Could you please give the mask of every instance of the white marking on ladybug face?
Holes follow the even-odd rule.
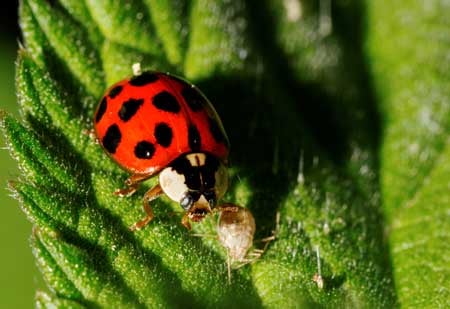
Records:
[[[202,153],[192,153],[185,156],[193,167],[204,166],[205,164],[206,159],[206,155]]]
[[[185,179],[184,175],[177,172],[171,167],[167,167],[160,172],[159,177],[159,183],[162,189],[167,196],[174,201],[179,202],[183,198],[184,194],[188,191],[188,187],[185,183]]]

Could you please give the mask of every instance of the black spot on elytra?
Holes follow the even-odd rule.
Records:
[[[144,86],[150,83],[152,83],[156,82],[159,78],[157,74],[156,73],[148,72],[143,72],[142,74],[134,77],[130,79],[129,84],[133,85],[134,86]]]
[[[123,87],[119,85],[115,87],[110,90],[109,94],[108,94],[111,99],[115,98],[116,96],[120,94],[123,88]]]
[[[212,135],[214,139],[217,143],[223,143],[227,140],[226,139],[223,133],[216,120],[212,118],[210,118],[208,119],[209,123],[209,128]]]
[[[180,110],[180,106],[178,102],[174,96],[168,92],[166,91],[162,91],[153,97],[153,105],[157,108],[161,110],[174,113],[178,113]]]
[[[129,120],[135,115],[137,111],[144,102],[144,99],[132,99],[132,98],[127,101],[124,102],[121,107],[118,114],[121,120],[125,121],[125,122]]]
[[[196,126],[191,124],[188,129],[188,139],[189,145],[191,149],[193,152],[197,152],[200,151],[201,147],[201,140],[199,132]]]
[[[159,123],[155,128],[154,135],[156,139],[158,144],[164,147],[169,147],[172,141],[173,135],[173,134],[172,130],[168,124],[164,123]]]
[[[98,123],[101,119],[106,111],[107,107],[107,100],[104,96],[100,104],[95,117],[95,122]]]
[[[121,133],[119,128],[116,124],[112,124],[107,130],[105,135],[102,139],[102,144],[105,149],[110,153],[113,154],[115,153],[117,148],[120,143],[121,139]]]
[[[202,110],[203,108],[207,103],[204,97],[200,94],[198,90],[192,87],[185,87],[181,92],[181,93],[187,104],[190,108],[194,112]]]
[[[151,159],[153,156],[155,152],[155,146],[151,143],[147,141],[144,140],[137,143],[134,150],[134,153],[137,158],[144,159]]]

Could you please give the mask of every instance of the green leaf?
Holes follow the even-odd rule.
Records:
[[[47,293],[43,292],[37,292],[36,299],[36,308],[42,309],[47,308],[72,308],[76,309],[80,308],[85,308],[87,307],[83,305],[74,301],[49,295]]]
[[[30,245],[50,292],[37,292],[36,304],[38,308],[97,307],[198,307],[202,308],[239,307],[295,308],[302,307],[445,307],[448,303],[448,222],[450,155],[449,125],[448,42],[444,34],[448,26],[448,7],[442,2],[391,4],[354,1],[203,1],[123,1],[23,0],[20,5],[20,21],[24,40],[16,65],[16,84],[21,120],[1,112],[1,125],[9,150],[21,169],[21,178],[8,184],[34,228]],[[232,143],[230,162],[230,188],[223,200],[248,207],[255,216],[257,227],[255,239],[265,238],[275,229],[276,236],[260,259],[233,271],[228,285],[226,252],[215,237],[194,237],[180,223],[179,206],[163,197],[151,203],[157,217],[141,231],[133,233],[127,228],[142,217],[142,195],[156,180],[149,180],[132,197],[118,198],[111,193],[122,186],[128,175],[110,160],[90,135],[94,110],[106,87],[132,74],[132,65],[139,64],[143,70],[167,71],[194,80],[215,105]],[[194,233],[215,235],[216,219],[212,216],[194,226]]]
[[[369,55],[373,61],[373,76],[379,90],[380,106],[383,112],[384,128],[384,141],[381,151],[381,164],[380,171],[384,209],[389,223],[388,228],[394,276],[400,302],[406,307],[445,307],[449,305],[450,293],[446,287],[450,282],[448,251],[450,223],[449,213],[450,197],[449,191],[450,145],[450,95],[449,74],[450,60],[448,53],[450,45],[448,40],[449,28],[449,4],[442,1],[430,1],[423,3],[408,1],[408,4],[398,4],[388,7],[374,2],[370,6],[370,27],[374,30],[369,37],[368,44]]]
[[[177,65],[181,64],[185,52],[187,35],[188,35],[187,22],[187,17],[188,3],[184,1],[168,0],[153,1],[151,0],[145,0],[150,15],[152,19],[155,30],[159,37],[163,45],[168,61],[172,64]]]
[[[67,11],[70,15],[87,29],[90,40],[96,44],[100,44],[104,39],[100,32],[100,30],[90,14],[89,10],[84,1],[70,0],[61,0],[60,3]]]
[[[85,300],[89,300],[94,304],[100,306],[127,307],[136,307],[141,305],[136,297],[130,292],[120,276],[112,272],[108,267],[110,265],[104,265],[100,262],[90,255],[90,251],[83,250],[78,247],[57,239],[48,234],[38,232],[36,242],[54,258],[57,264],[67,277],[80,291]]]
[[[160,44],[158,39],[154,34],[154,30],[151,21],[143,4],[139,0],[128,1],[127,3],[109,0],[86,0],[86,4],[92,17],[95,20],[104,36],[112,41],[132,47],[151,54],[160,54]]]
[[[41,1],[28,1],[34,17],[42,31],[45,35],[55,54],[61,59],[78,82],[85,87],[88,93],[97,97],[100,96],[105,86],[103,82],[100,59],[99,60],[98,52],[87,38],[87,29],[78,26],[71,16],[69,16],[57,7],[51,7],[48,3]]]
[[[122,79],[130,74],[133,64],[139,63],[142,70],[153,70],[172,71],[176,69],[167,64],[165,59],[151,55],[144,54],[137,50],[124,45],[107,40],[106,39],[101,48],[101,54],[103,61],[103,66],[106,76],[106,80],[108,84],[112,84]]]
[[[185,63],[185,74],[188,78],[195,79],[205,78],[217,74],[226,74],[235,71],[239,71],[244,68],[245,60],[249,57],[250,51],[246,13],[244,1],[240,0],[231,2],[219,1],[196,0],[191,3],[189,20],[190,28],[188,47]]]

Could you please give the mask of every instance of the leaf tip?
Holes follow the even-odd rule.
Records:
[[[7,113],[5,110],[1,109],[0,110],[0,121],[3,122],[3,119],[6,117]]]
[[[2,130],[5,138],[8,138],[7,129],[8,123],[11,119],[12,118],[10,114],[6,111],[2,109],[0,109],[0,130]]]
[[[7,184],[7,188],[12,191],[16,191],[17,186],[18,182],[14,180],[8,180]]]

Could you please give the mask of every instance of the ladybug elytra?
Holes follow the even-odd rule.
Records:
[[[147,215],[144,219],[134,224],[131,229],[140,229],[153,219],[150,201],[164,194],[181,205],[186,212],[182,220],[183,225],[190,229],[190,221],[199,222],[215,207],[218,200],[225,194],[228,184],[228,176],[226,167],[229,150],[229,142],[219,117],[211,104],[201,92],[194,86],[180,78],[162,72],[145,72],[119,82],[112,86],[102,98],[94,116],[94,125],[96,136],[106,152],[116,163],[132,175],[125,181],[127,188],[116,190],[115,195],[124,196],[133,194],[141,182],[159,174],[159,183],[144,194],[144,209]]]

